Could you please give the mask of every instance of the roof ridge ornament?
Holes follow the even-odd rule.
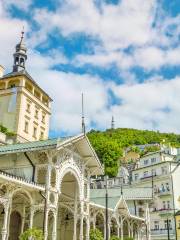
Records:
[[[24,33],[25,33],[24,29],[24,25],[21,32],[21,39],[20,43],[22,43],[24,38]]]

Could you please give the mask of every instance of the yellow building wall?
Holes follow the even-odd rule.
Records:
[[[1,124],[9,129],[10,131],[15,132],[16,122],[16,105],[17,97],[15,89],[10,89],[12,90],[0,90],[0,124]]]
[[[179,215],[177,216],[176,217],[176,226],[177,236],[177,240],[180,240],[180,215]]]
[[[12,77],[9,79],[2,80],[1,85],[0,94],[0,124],[6,127],[11,131],[17,134],[17,141],[23,142],[26,141],[35,141],[40,140],[47,139],[49,134],[49,123],[51,112],[50,99],[41,89],[37,87],[37,85],[30,81],[25,76],[19,76],[18,78]],[[28,131],[25,131],[25,122],[28,122]],[[30,104],[30,111],[27,111],[27,104]],[[45,117],[45,121],[42,121],[42,115],[46,116]],[[34,128],[36,128],[36,136],[34,136]],[[38,117],[35,115],[36,111],[38,111]],[[48,103],[44,102],[46,98]]]

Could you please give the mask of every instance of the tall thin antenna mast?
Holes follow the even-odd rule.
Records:
[[[86,134],[84,133],[86,133],[85,124],[84,110],[84,96],[82,92],[82,133]]]
[[[111,129],[115,129],[115,125],[114,116],[112,116],[111,125]]]

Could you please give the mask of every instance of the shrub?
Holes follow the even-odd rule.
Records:
[[[97,229],[91,229],[90,232],[90,240],[103,240],[103,236],[101,231]]]
[[[119,237],[115,236],[111,236],[110,240],[121,240]]]
[[[33,229],[29,229],[23,233],[21,235],[19,239],[22,240],[30,240],[28,239],[37,240],[43,240],[43,234],[41,230],[40,229],[32,228]]]

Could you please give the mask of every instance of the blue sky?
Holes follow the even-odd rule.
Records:
[[[8,73],[12,68],[12,56],[15,44],[19,41],[21,29],[25,25],[26,35],[26,43],[28,47],[28,55],[27,70],[34,78],[53,98],[51,124],[51,136],[75,134],[81,131],[81,92],[84,92],[85,100],[85,112],[87,129],[105,129],[110,127],[112,114],[114,116],[116,127],[131,127],[141,129],[149,129],[180,133],[180,53],[180,5],[177,0],[152,0],[148,1],[140,0],[51,0],[45,1],[41,0],[0,0],[0,30],[2,36],[0,40],[0,62],[5,68]]]

